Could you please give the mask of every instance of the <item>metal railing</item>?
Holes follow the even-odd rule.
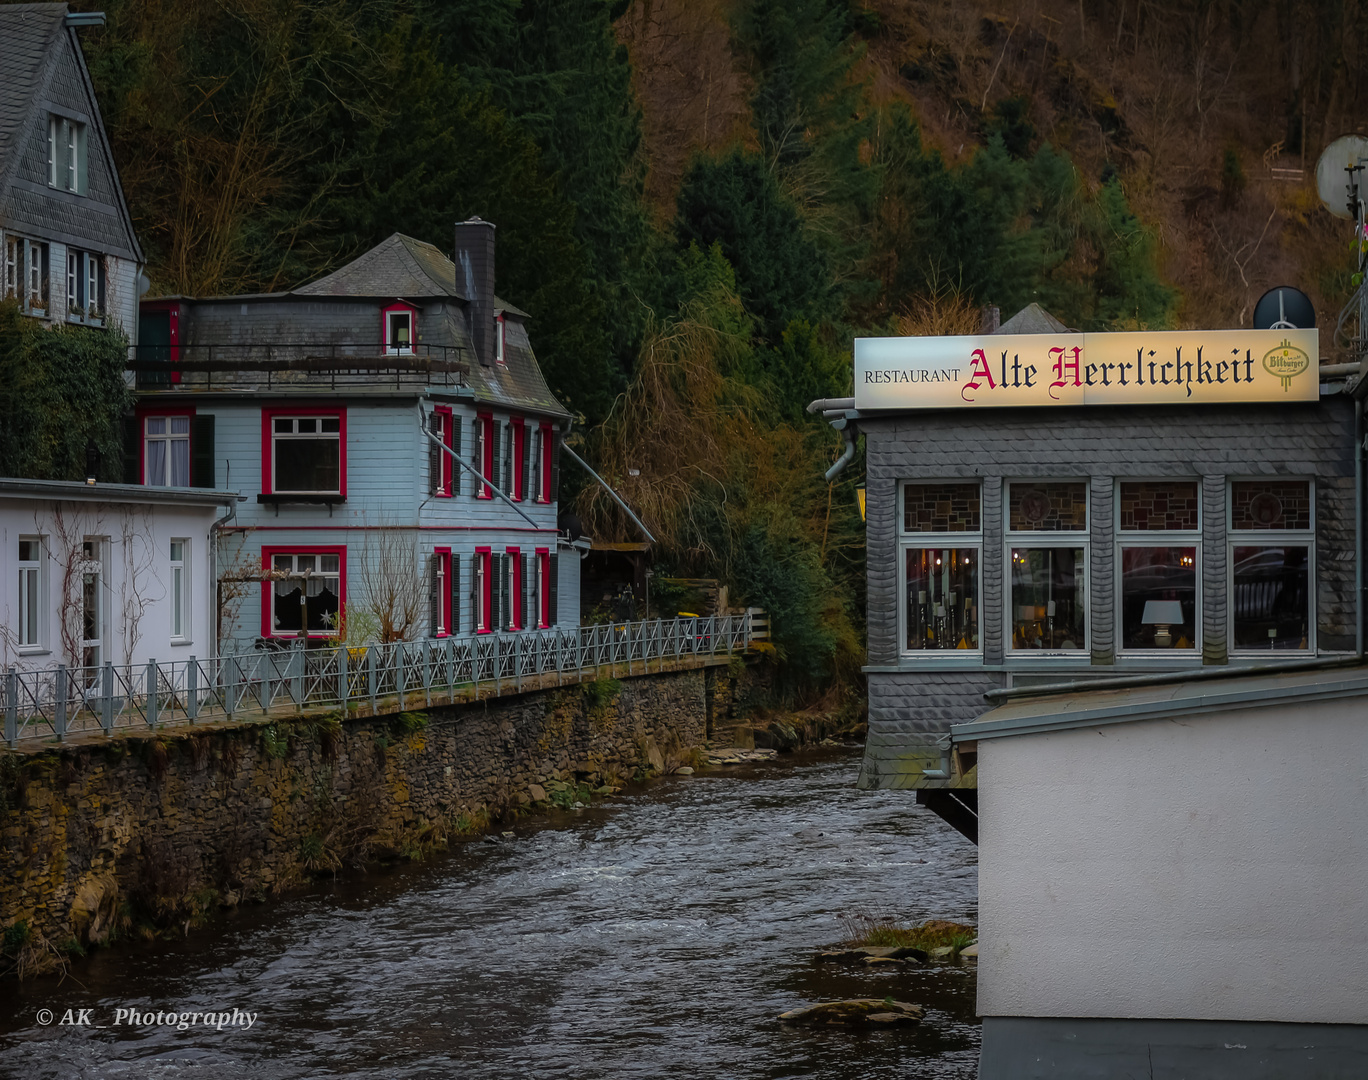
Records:
[[[24,740],[63,739],[71,736],[244,718],[254,715],[368,704],[372,713],[428,707],[437,696],[469,692],[474,698],[521,692],[526,681],[554,673],[578,681],[588,676],[646,673],[649,662],[731,654],[750,647],[752,615],[740,615],[592,625],[571,629],[482,634],[352,647],[296,647],[212,658],[68,668],[64,665],[38,670],[9,669],[3,676],[4,739],[12,749]]]
[[[338,387],[358,384],[463,386],[469,370],[463,346],[420,343],[397,345],[384,343],[280,342],[262,343],[208,343],[139,345],[130,347],[126,368],[135,373],[138,390],[179,389],[213,389],[216,375],[220,389],[246,380],[263,381],[267,389]]]

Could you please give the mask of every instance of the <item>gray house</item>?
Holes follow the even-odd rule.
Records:
[[[138,406],[127,438],[126,479],[139,484],[241,489],[245,498],[234,519],[223,524],[220,557],[222,650],[245,649],[299,638],[364,640],[489,634],[578,625],[578,550],[557,530],[560,444],[571,418],[548,388],[529,343],[526,314],[494,296],[494,225],[474,218],[455,227],[455,261],[430,244],[396,234],[334,273],[288,293],[200,298],[166,297],[143,301],[143,343],[136,351]]]
[[[17,299],[25,313],[51,324],[121,325],[134,338],[143,257],[120,185],[77,34],[78,27],[103,24],[103,15],[72,13],[64,3],[0,4],[0,296]]]

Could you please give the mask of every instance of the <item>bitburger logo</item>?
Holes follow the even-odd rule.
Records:
[[[1285,392],[1290,390],[1292,378],[1307,370],[1310,364],[1310,359],[1307,353],[1284,339],[1280,344],[1263,357],[1262,364],[1267,371],[1279,379]]]

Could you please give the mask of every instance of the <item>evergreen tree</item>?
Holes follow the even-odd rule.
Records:
[[[681,249],[694,242],[704,250],[716,243],[735,272],[737,288],[746,309],[758,319],[761,339],[776,345],[792,318],[821,322],[837,313],[826,260],[807,232],[796,207],[783,193],[762,159],[738,150],[720,159],[699,158],[688,172],[678,195],[675,234]]]

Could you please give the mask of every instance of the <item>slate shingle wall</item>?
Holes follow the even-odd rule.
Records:
[[[927,413],[863,419],[869,504],[867,521],[869,662],[872,667],[896,665],[899,657],[896,493],[899,480],[979,478],[983,493],[983,637],[985,670],[878,672],[869,674],[870,735],[862,784],[909,787],[932,762],[935,734],[984,712],[983,690],[1004,684],[1004,632],[1003,496],[1006,480],[1028,478],[1085,478],[1090,482],[1091,658],[1040,673],[1045,678],[1103,677],[1116,670],[1114,482],[1117,478],[1200,477],[1203,506],[1202,555],[1203,658],[1206,663],[1227,663],[1227,483],[1229,478],[1267,476],[1312,477],[1316,485],[1316,619],[1319,650],[1351,650],[1355,645],[1354,574],[1353,410],[1347,399],[1329,398],[1319,403],[1236,407],[992,410],[975,413]]]
[[[18,135],[15,152],[21,156],[7,190],[0,193],[0,223],[9,230],[95,252],[134,258],[133,244],[119,206],[119,196],[112,164],[96,129],[100,119],[94,103],[90,98],[68,37],[63,35],[49,60],[50,78],[39,98],[39,107]],[[48,115],[53,108],[67,110],[87,118],[87,191],[82,196],[48,187]]]

